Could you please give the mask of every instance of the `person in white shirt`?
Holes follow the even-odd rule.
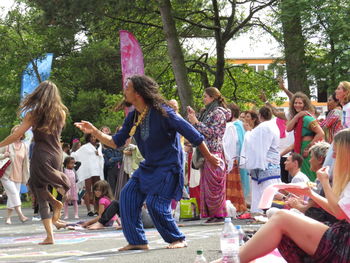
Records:
[[[291,181],[291,183],[295,183],[306,182],[310,181],[308,177],[303,173],[300,170],[300,168],[304,160],[304,159],[300,154],[296,153],[291,153],[287,158],[287,159],[285,162],[285,168],[289,173],[292,178]]]
[[[246,121],[244,124],[246,131],[240,157],[240,168],[249,169],[252,180],[251,195],[252,195],[251,206],[251,212],[255,213],[263,211],[257,207],[264,191],[269,185],[281,183],[280,174],[280,155],[278,148],[280,137],[280,133],[276,123],[272,118],[272,112],[268,107],[264,106],[259,111],[259,119],[261,123],[253,129]]]
[[[84,201],[88,212],[88,216],[94,216],[94,212],[92,212],[90,205],[94,203],[93,195],[93,186],[96,182],[100,180],[104,180],[103,168],[104,164],[104,160],[102,152],[102,147],[99,143],[95,136],[89,134],[85,134],[85,139],[87,143],[80,147],[77,151],[72,153],[71,155],[76,161],[81,162],[81,166],[77,172],[78,181],[78,185],[84,185],[85,189]]]

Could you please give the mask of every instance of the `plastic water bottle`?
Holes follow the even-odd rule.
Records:
[[[220,240],[220,244],[222,253],[222,262],[225,263],[239,263],[239,254],[238,256],[239,250],[239,233],[237,229],[234,226],[231,221],[231,218],[225,218],[225,221],[223,229]]]
[[[203,254],[203,250],[197,250],[197,255],[195,259],[194,263],[205,263],[207,262]]]
[[[239,246],[241,246],[245,243],[244,240],[245,234],[241,226],[240,225],[236,225],[236,228],[239,234]]]

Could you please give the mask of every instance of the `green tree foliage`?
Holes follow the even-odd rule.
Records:
[[[0,23],[0,68],[4,74],[0,75],[0,88],[4,95],[0,99],[7,105],[0,110],[1,118],[9,125],[16,121],[15,111],[19,101],[18,94],[21,74],[29,61],[47,52],[53,52],[55,56],[51,78],[60,88],[64,102],[71,111],[63,136],[64,140],[68,141],[81,135],[74,127],[73,123],[82,119],[89,120],[98,126],[109,125],[112,129],[123,122],[123,112],[115,113],[112,109],[115,104],[122,99],[122,90],[118,33],[120,29],[128,30],[136,36],[143,50],[146,74],[156,78],[166,99],[178,98],[178,91],[167,49],[159,8],[156,1],[136,0],[137,1],[100,0],[97,5],[95,0],[59,0],[55,1],[33,0],[17,0],[20,4]],[[191,1],[177,0],[172,2],[172,14],[175,20],[180,43],[191,38],[199,38],[215,39],[220,46],[220,64],[217,57],[210,57],[206,54],[196,54],[190,50],[183,50],[195,106],[200,107],[204,87],[215,85],[222,89],[222,93],[231,101],[236,101],[243,107],[247,107],[246,103],[259,102],[258,95],[264,89],[269,98],[273,97],[277,89],[272,72],[255,73],[246,67],[233,67],[225,62],[222,51],[229,40],[250,28],[259,11],[276,1],[247,1],[251,3],[246,12],[237,7],[242,4],[235,1],[205,1],[199,0]],[[231,8],[229,14],[224,10],[228,4]]]
[[[326,91],[333,92],[340,81],[349,80],[350,72],[350,26],[349,22],[350,8],[349,2],[344,0],[324,1],[317,0],[308,2],[307,16],[304,17],[305,21],[304,26],[306,34],[309,40],[307,47],[307,54],[308,58],[310,75],[312,75],[317,86],[321,92]]]

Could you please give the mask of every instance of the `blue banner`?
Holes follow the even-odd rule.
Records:
[[[40,57],[29,62],[27,66],[22,75],[21,84],[20,99],[23,100],[23,98],[29,94],[31,94],[40,83],[48,79],[50,75],[53,58],[53,53],[48,53]],[[29,145],[33,136],[31,129],[26,132],[26,136],[25,143]],[[22,183],[20,193],[27,193],[28,191],[27,187]]]
[[[22,75],[21,84],[21,90],[20,94],[21,100],[27,95],[33,92],[36,87],[40,84],[40,82],[47,80],[49,77],[51,72],[51,68],[53,59],[53,53],[46,53],[48,54],[42,56],[36,59],[33,59],[33,61],[29,62],[27,67],[24,71]]]

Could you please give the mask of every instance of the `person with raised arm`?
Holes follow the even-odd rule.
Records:
[[[184,234],[180,232],[172,215],[170,205],[172,199],[180,200],[184,183],[183,170],[183,153],[180,142],[180,133],[194,145],[198,146],[206,160],[215,166],[219,166],[219,160],[209,152],[202,135],[185,120],[176,114],[159,92],[158,84],[148,76],[140,75],[135,75],[128,78],[124,89],[124,96],[127,103],[133,105],[135,109],[129,112],[120,131],[112,136],[103,133],[90,123],[85,120],[74,124],[85,133],[90,133],[97,137],[103,144],[116,148],[124,145],[126,140],[133,136],[144,159],[122,190],[120,196],[120,209],[123,232],[129,244],[119,249],[120,251],[137,249],[145,250],[149,248],[141,220],[141,209],[145,200],[150,215],[155,225],[165,242],[169,243],[168,248],[182,248],[187,246]]]
[[[52,223],[58,228],[64,227],[63,223],[59,221],[63,204],[55,198],[48,190],[49,185],[57,189],[57,191],[63,195],[69,190],[70,186],[69,180],[66,175],[62,172],[62,150],[60,140],[61,131],[64,126],[68,110],[63,104],[57,87],[52,81],[44,81],[29,95],[24,99],[19,108],[19,116],[24,115],[24,119],[17,129],[0,143],[0,147],[6,146],[16,141],[24,135],[26,131],[32,127],[35,142],[30,163],[30,176],[28,184],[36,199],[39,205],[39,211],[47,236],[43,241],[38,244],[43,245],[54,244],[54,238],[53,234]],[[51,204],[53,211],[53,215],[51,218],[49,204]]]

